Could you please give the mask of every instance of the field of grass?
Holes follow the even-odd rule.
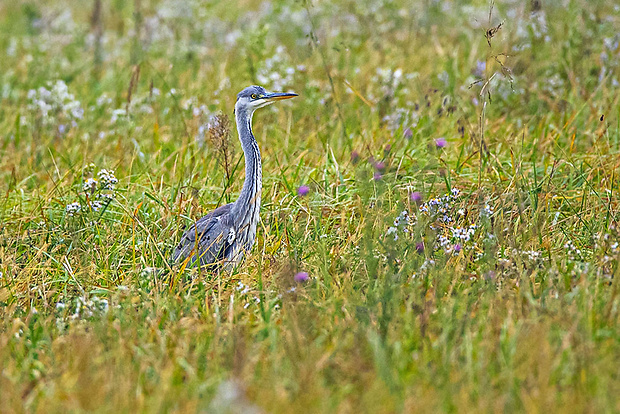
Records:
[[[0,2],[0,412],[206,412],[211,413],[620,412],[620,188],[620,5],[613,1],[563,0],[499,1],[459,0],[214,1],[182,0],[18,0]],[[295,91],[299,97],[256,112],[253,126],[263,156],[263,200],[257,242],[247,259],[232,274],[168,270],[169,257],[184,228],[209,211],[236,198],[244,179],[243,158],[234,125],[228,126],[238,91],[254,83],[273,91]],[[308,281],[295,281],[298,272],[307,272]]]

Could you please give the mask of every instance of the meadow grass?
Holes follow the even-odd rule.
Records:
[[[620,116],[620,7],[612,2],[579,0],[549,1],[267,1],[93,0],[18,0],[0,5],[0,412],[373,412],[620,412],[619,228]],[[223,117],[231,118],[237,91],[251,84],[300,94],[296,99],[256,112],[253,128],[263,155],[263,202],[257,242],[247,260],[230,275],[168,268],[170,253],[185,227],[219,205],[235,200],[243,180],[243,160],[235,129],[227,127]],[[295,281],[297,272],[308,272],[308,281]]]

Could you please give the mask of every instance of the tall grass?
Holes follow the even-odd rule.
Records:
[[[165,0],[70,2],[21,1],[0,3],[0,222],[0,412],[472,412],[619,412],[620,366],[618,184],[620,144],[618,6],[602,1],[512,2],[455,1],[209,2]],[[231,114],[237,92],[251,83],[299,93],[298,99],[256,113],[253,128],[263,155],[263,203],[257,243],[243,264],[230,275],[168,269],[170,252],[185,226],[223,203],[233,201],[243,182],[243,161],[233,128],[229,141],[223,114]],[[297,272],[308,272],[309,281],[295,282]]]

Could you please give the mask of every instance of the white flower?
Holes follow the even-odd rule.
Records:
[[[95,211],[99,211],[100,209],[103,205],[100,201],[96,200],[91,203],[92,210],[93,209]]]
[[[97,187],[97,180],[93,178],[89,178],[84,182],[83,187],[83,191],[85,192],[89,192],[94,191]]]
[[[258,68],[256,77],[258,81],[269,89],[276,90],[283,90],[292,84],[296,68],[288,65],[288,57],[286,53],[286,50],[283,46],[279,46],[273,55],[263,61],[262,66]]]
[[[116,123],[119,119],[119,118],[123,118],[126,117],[127,113],[126,109],[120,108],[112,111],[112,115],[111,120],[112,123]]]
[[[115,176],[113,170],[102,169],[96,174],[103,188],[107,190],[114,190],[115,186],[118,182],[118,180]]]
[[[60,79],[55,82],[49,82],[47,87],[41,87],[36,90],[29,90],[27,96],[29,103],[28,108],[33,112],[37,113],[42,121],[44,125],[51,125],[57,122],[61,116],[72,121],[72,125],[78,120],[83,118],[84,112],[79,100],[75,100],[75,96],[69,93],[67,85]]]
[[[490,206],[487,203],[484,208],[481,212],[481,216],[490,217],[494,214],[494,209]]]
[[[109,304],[107,299],[103,299],[95,296],[90,299],[79,297],[76,299],[75,310],[74,314],[71,317],[72,319],[87,318],[104,314],[108,312],[109,308]]]
[[[81,211],[81,205],[77,202],[73,202],[75,203],[68,204],[66,207],[66,211],[67,215],[72,216],[76,213],[77,213]]]

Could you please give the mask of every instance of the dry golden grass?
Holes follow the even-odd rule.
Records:
[[[0,412],[373,412],[620,412],[619,230],[620,56],[617,6],[603,2],[469,2],[244,2],[240,3],[161,0],[125,2],[20,1],[0,6],[0,134]],[[231,114],[237,91],[252,83],[299,93],[299,99],[257,113],[253,128],[263,155],[264,189],[258,240],[250,256],[232,275],[150,270],[167,269],[170,252],[185,225],[235,197],[242,185],[243,163],[233,127],[230,144],[223,125],[208,132],[215,113]],[[309,272],[310,281],[298,284],[292,277],[299,271]],[[310,186],[307,197],[296,193],[300,185]]]

